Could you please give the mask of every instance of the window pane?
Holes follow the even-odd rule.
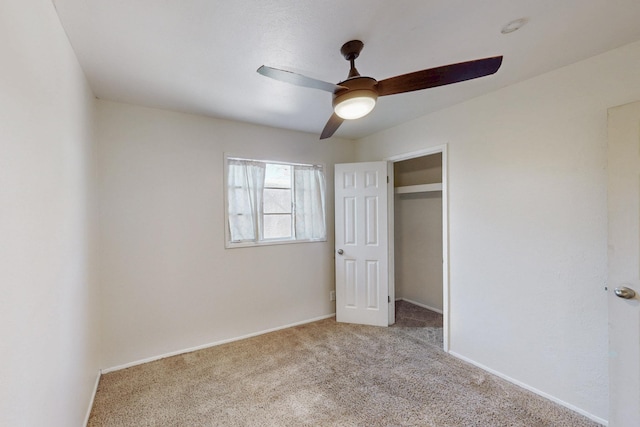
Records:
[[[264,186],[266,187],[287,188],[291,188],[291,165],[275,164],[266,163],[265,179]]]
[[[264,229],[263,231],[264,239],[273,239],[290,238],[292,237],[291,228],[291,215],[264,215]]]
[[[284,213],[291,214],[291,189],[263,189],[263,207],[264,213]]]

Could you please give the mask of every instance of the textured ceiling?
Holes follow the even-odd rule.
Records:
[[[502,67],[495,75],[444,87],[380,98],[375,110],[363,119],[345,122],[335,136],[358,138],[399,124],[422,115],[640,39],[640,1],[636,0],[348,0],[54,0],[58,14],[94,93],[100,98],[310,132],[319,134],[331,113],[331,94],[271,80],[255,73],[262,64],[298,72],[319,79],[336,83],[347,78],[348,64],[338,52],[342,44],[351,39],[361,39],[366,46],[356,64],[361,74],[381,79],[422,69],[496,55],[505,55]],[[528,18],[528,24],[516,32],[504,36],[500,31],[504,24],[518,18]]]

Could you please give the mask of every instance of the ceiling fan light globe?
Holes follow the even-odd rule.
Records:
[[[356,91],[351,91],[341,96],[337,96],[334,101],[334,112],[341,118],[347,120],[354,120],[365,116],[372,111],[376,104],[377,94],[368,90],[354,90]]]

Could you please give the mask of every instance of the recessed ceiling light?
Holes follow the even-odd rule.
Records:
[[[528,21],[528,19],[526,18],[522,18],[511,21],[502,27],[501,32],[503,34],[508,34],[516,31],[523,27]]]

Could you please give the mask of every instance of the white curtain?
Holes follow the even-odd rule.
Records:
[[[294,168],[294,195],[295,217],[295,231],[297,240],[309,240],[326,239],[325,205],[325,179],[323,168],[317,165],[296,165]]]
[[[263,192],[265,173],[265,163],[256,161],[229,158],[228,163],[228,178],[227,183],[228,187],[229,221],[230,236],[232,242],[253,241],[258,241],[261,235],[262,224]]]

